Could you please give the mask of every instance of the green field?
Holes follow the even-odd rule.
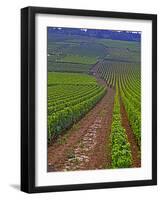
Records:
[[[90,65],[91,64],[95,64],[97,60],[97,58],[93,57],[86,56],[82,55],[83,56],[77,55],[68,55],[66,56],[62,59],[58,61],[60,62],[64,62],[69,63],[67,62],[82,64]]]
[[[56,62],[58,63],[52,62],[48,62],[48,71],[51,72],[68,72],[83,73],[87,73],[85,74],[89,73],[90,70],[92,66],[87,64],[70,63]]]

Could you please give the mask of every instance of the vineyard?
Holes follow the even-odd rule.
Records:
[[[118,62],[120,63],[114,62],[109,62],[105,61],[100,64],[100,65],[97,72],[98,72],[99,76],[106,81],[107,85],[116,89],[116,92],[119,92],[119,94],[124,104],[126,111],[127,111],[129,120],[138,144],[140,148],[141,142],[141,98],[140,93],[141,95],[141,84],[140,79],[141,81],[140,72],[140,65],[138,64],[124,63]],[[118,87],[116,87],[116,82],[118,85]]]
[[[128,168],[141,166],[141,69],[141,64],[140,60],[141,56],[140,41],[134,41],[115,40],[95,37],[90,37],[82,35],[66,34],[64,29],[60,34],[52,32],[48,39],[48,53],[47,57],[48,67],[48,105],[47,110],[48,118],[47,122],[48,138],[48,171],[68,171],[79,170]]]
[[[99,86],[94,78],[87,75],[81,76],[78,74],[67,74],[53,73],[49,73],[48,84],[48,138],[49,142],[54,136],[56,136],[61,133],[61,132],[75,123],[89,111],[104,95],[106,91],[106,88],[102,86]]]

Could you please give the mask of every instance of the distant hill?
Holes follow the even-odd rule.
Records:
[[[102,38],[116,40],[132,41],[136,41],[140,42],[141,40],[141,34],[140,32],[130,31],[122,31],[118,30],[118,31],[111,30],[107,30],[89,29],[71,28],[62,28],[56,27],[58,28],[52,27],[48,27],[48,35],[49,37],[52,36],[53,33],[55,33],[63,35],[76,35],[87,36],[99,38]]]

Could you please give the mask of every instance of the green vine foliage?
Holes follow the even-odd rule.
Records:
[[[120,106],[118,92],[118,88],[116,85],[116,92],[114,105],[113,118],[111,133],[112,154],[112,168],[126,168],[131,167],[132,163],[132,157],[131,153],[130,146],[129,142],[128,142],[125,130],[122,126],[121,123]]]

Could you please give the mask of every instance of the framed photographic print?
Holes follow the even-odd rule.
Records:
[[[143,14],[101,11],[66,9],[54,8],[29,7],[21,9],[21,190],[29,193],[108,188],[153,185],[157,185],[157,16],[153,14]]]

